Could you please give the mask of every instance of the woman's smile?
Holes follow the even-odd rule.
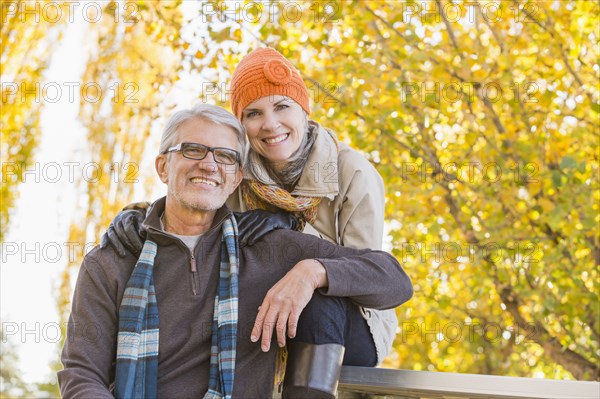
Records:
[[[300,146],[306,134],[307,120],[305,112],[298,104],[288,97],[280,95],[272,95],[263,97],[249,104],[242,112],[242,123],[246,130],[250,145],[255,152],[263,157],[272,164],[285,165]]]

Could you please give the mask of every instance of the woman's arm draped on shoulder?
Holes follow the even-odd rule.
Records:
[[[340,191],[342,206],[338,215],[338,225],[339,243],[345,247],[378,249],[382,249],[383,233],[384,209],[385,200],[383,180],[373,165],[355,150],[346,148],[341,150],[338,164],[339,170]]]
[[[84,260],[80,270],[73,299],[72,310],[69,320],[67,335],[63,349],[61,359],[65,369],[58,372],[58,377],[61,394],[65,398],[114,398],[108,388],[114,379],[114,369],[113,364],[116,354],[117,307],[107,279],[101,269],[98,259],[93,257],[91,252]]]

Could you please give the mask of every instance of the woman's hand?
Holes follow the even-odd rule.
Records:
[[[100,248],[104,249],[110,245],[117,253],[120,258],[126,257],[128,253],[138,256],[140,254],[146,238],[146,233],[142,226],[148,208],[150,204],[147,202],[132,203],[124,208],[111,222],[107,230],[101,239]]]
[[[265,235],[274,230],[281,229],[287,229],[296,230],[299,225],[298,220],[291,214],[285,211],[271,212],[259,209],[242,212],[233,212],[238,225],[239,241],[240,247],[251,245],[260,240]]]
[[[285,347],[286,337],[286,329],[288,337],[294,338],[296,334],[296,329],[301,312],[311,299],[314,292],[317,288],[327,287],[328,283],[326,271],[323,265],[315,259],[307,259],[299,262],[280,280],[268,291],[259,309],[252,332],[251,341],[256,343],[262,334],[261,349],[266,353],[270,348],[271,340],[274,328],[276,329],[278,346]]]

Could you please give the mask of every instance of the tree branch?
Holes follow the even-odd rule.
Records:
[[[534,323],[536,330],[541,332],[534,339],[536,343],[543,347],[548,356],[561,365],[578,379],[582,379],[591,378],[598,379],[600,371],[598,366],[581,355],[567,348],[563,348],[562,344],[546,330],[544,326],[536,320]],[[518,297],[514,292],[511,287],[501,282],[498,278],[498,269],[494,261],[488,253],[483,259],[492,268],[496,289],[505,305],[519,327],[526,329],[531,325],[519,311]],[[451,195],[447,194],[445,200],[449,208],[450,213],[468,242],[478,245],[481,243],[472,228],[468,227],[460,218],[460,209],[456,204]]]
[[[565,347],[554,337],[545,328],[540,322],[536,321],[533,323],[535,330],[540,332],[534,336],[534,341],[540,345],[549,356],[567,370],[572,373],[575,378],[579,380],[584,380],[590,378],[599,379],[600,368],[594,363],[577,353]],[[519,298],[510,287],[505,287],[499,290],[499,294],[503,302],[515,320],[519,328],[529,328],[531,325],[520,312],[519,307]]]
[[[461,56],[461,52],[459,48],[452,28],[450,23],[447,18],[446,13],[442,12],[440,12],[441,15],[452,44],[453,47],[459,56],[460,57]],[[438,7],[438,11],[443,9],[443,7],[440,0],[435,0]]]

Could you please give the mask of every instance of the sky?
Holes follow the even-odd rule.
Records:
[[[19,195],[1,251],[0,286],[0,309],[3,332],[6,340],[16,347],[19,358],[17,366],[24,381],[30,383],[50,381],[55,378],[49,367],[50,362],[56,360],[59,352],[60,328],[57,307],[57,294],[61,279],[60,275],[69,260],[80,254],[89,252],[95,243],[89,243],[83,248],[68,243],[69,226],[81,219],[85,198],[82,183],[85,179],[94,179],[98,169],[90,161],[91,157],[86,142],[86,130],[78,120],[79,106],[79,86],[75,86],[71,96],[69,87],[74,84],[85,85],[81,78],[85,68],[89,49],[86,43],[90,41],[86,34],[91,24],[76,14],[74,21],[67,24],[63,37],[52,57],[40,86],[59,88],[39,97],[43,104],[41,115],[41,140],[35,152],[35,163],[20,175]],[[140,170],[138,174],[139,181],[143,182],[154,170]],[[137,200],[146,200],[142,189]],[[161,195],[159,186],[155,195]]]
[[[81,82],[91,48],[86,44],[96,42],[88,32],[94,22],[85,20],[75,6],[72,22],[67,23],[61,41],[54,52],[40,85],[55,88],[46,95],[39,95],[43,104],[41,116],[41,141],[35,151],[35,163],[20,175],[19,196],[10,219],[10,225],[0,252],[0,314],[5,340],[16,349],[19,360],[17,366],[25,383],[38,383],[51,381],[56,378],[48,365],[59,357],[60,328],[57,301],[61,275],[70,258],[90,251],[95,243],[87,243],[85,249],[68,244],[69,228],[71,224],[83,219],[82,209],[86,206],[86,197],[82,185],[86,179],[93,179],[97,170],[92,162],[86,139],[86,130],[78,119],[80,101],[78,88],[89,82]],[[163,185],[152,187],[149,199],[142,183],[147,181],[146,176],[154,176],[153,159],[160,140],[160,125],[153,131],[138,173],[134,201],[154,200],[167,193]],[[183,76],[167,98],[167,102],[174,105],[174,110],[189,107],[198,101],[199,92],[192,78]],[[187,1],[182,6],[183,16],[197,15],[197,5]],[[124,178],[125,171],[122,167],[116,178]],[[74,273],[72,284],[77,279]]]
[[[20,194],[2,250],[2,266],[0,270],[0,282],[2,327],[7,339],[18,348],[19,367],[23,379],[27,382],[40,382],[52,376],[48,364],[56,357],[60,335],[56,297],[61,272],[66,265],[69,249],[66,245],[71,217],[77,206],[78,190],[76,180],[81,175],[86,156],[85,131],[77,119],[79,104],[78,96],[69,98],[68,87],[63,83],[78,81],[85,67],[85,58],[74,55],[84,49],[83,34],[86,28],[85,21],[77,20],[67,26],[62,44],[57,48],[41,85],[56,82],[61,89],[60,99],[54,103],[45,101],[41,117],[42,134],[35,158],[35,163],[26,174],[21,175]]]

